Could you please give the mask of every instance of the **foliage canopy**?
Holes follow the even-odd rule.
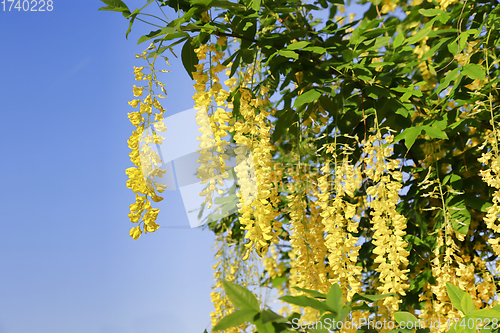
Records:
[[[216,145],[206,157],[207,205],[211,205],[211,192],[217,191],[217,171],[224,170],[224,151],[231,141],[251,149],[255,175],[239,170],[256,184],[256,194],[246,201],[247,186],[239,186],[240,210],[207,224],[217,237],[220,250],[217,255],[214,324],[235,310],[222,289],[224,279],[246,285],[253,284],[239,258],[259,263],[264,269],[258,284],[278,288],[280,293],[301,297],[305,303],[289,302],[306,308],[301,315],[304,321],[321,318],[321,305],[306,305],[339,286],[345,304],[365,295],[391,294],[352,309],[350,316],[361,318],[371,312],[380,318],[404,310],[426,321],[432,318],[457,318],[468,314],[455,304],[447,282],[467,291],[478,310],[497,305],[500,206],[499,97],[500,6],[497,1],[438,0],[361,0],[367,9],[358,20],[343,13],[349,3],[339,0],[246,0],[148,1],[143,8],[132,11],[120,0],[101,0],[108,5],[101,9],[121,12],[130,22],[127,36],[135,22],[152,3],[177,12],[177,19],[154,21],[161,26],[138,40],[152,45],[140,56],[150,64],[151,74],[145,75],[136,67],[136,79],[149,81],[147,97],[129,103],[140,110],[128,115],[137,129],[129,141],[135,166],[127,171],[131,179],[128,184],[138,196],[131,208],[131,221],[140,224],[130,231],[135,240],[143,231],[155,231],[157,212],[149,202],[161,200],[158,187],[147,177],[154,174],[154,163],[144,180],[145,163],[138,160],[140,137],[153,115],[161,122],[164,113],[153,87],[164,87],[156,78],[155,60],[179,44],[183,44],[181,58],[188,74],[195,80],[195,106],[209,117],[204,126],[212,131]],[[265,328],[266,319],[257,325],[259,332],[278,332],[279,322]],[[259,309],[239,309],[241,317],[252,318]],[[224,69],[227,75],[224,86],[219,82]],[[134,95],[142,96],[142,88],[135,88]]]

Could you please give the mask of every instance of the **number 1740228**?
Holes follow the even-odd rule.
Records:
[[[3,11],[27,11],[53,11],[54,7],[53,6],[53,1],[49,0],[2,0],[1,2]]]

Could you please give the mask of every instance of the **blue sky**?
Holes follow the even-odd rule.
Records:
[[[164,201],[156,206],[161,209],[158,219],[161,229],[134,242],[129,236],[128,206],[134,201],[134,194],[124,185],[127,179],[125,169],[132,166],[128,156],[127,140],[133,129],[126,115],[133,110],[126,102],[133,99],[132,88],[134,84],[133,66],[144,65],[135,57],[147,44],[135,45],[138,38],[152,29],[137,21],[127,41],[124,36],[129,23],[119,13],[96,11],[104,5],[98,0],[84,1],[55,0],[52,12],[4,11],[0,2],[0,92],[2,117],[0,179],[1,236],[0,245],[0,333],[102,333],[201,333],[210,323],[213,250],[214,237],[210,231],[190,227],[179,191],[164,191]],[[169,96],[162,105],[167,109],[167,116],[192,108],[194,90],[190,79],[178,59],[170,55],[171,72],[162,76]],[[143,0],[126,0],[132,10],[145,4]]]
[[[134,200],[134,195],[126,186],[125,169],[131,166],[126,142],[133,128],[126,116],[133,110],[126,102],[133,99],[132,88],[134,84],[133,66],[143,66],[135,57],[146,45],[135,45],[138,38],[151,30],[139,22],[126,41],[125,33],[129,22],[118,13],[97,11],[103,4],[99,1],[81,1],[55,0],[53,12],[2,11],[0,3],[0,76],[1,113],[4,126],[0,134],[2,143],[0,189],[0,199],[2,236],[0,242],[0,333],[55,333],[104,332],[171,333],[202,332],[210,323],[213,252],[213,236],[209,230],[190,229],[179,192],[166,191],[158,220],[162,228],[135,241],[129,237],[128,207]],[[192,82],[179,62],[172,55],[170,71],[163,76],[169,98],[163,103],[169,115],[193,107]],[[127,0],[130,9],[138,7],[144,2]]]

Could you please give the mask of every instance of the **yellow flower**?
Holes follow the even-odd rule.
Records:
[[[161,121],[156,122],[153,124],[156,130],[160,132],[168,131],[167,130],[167,129],[165,125],[164,124],[163,120]]]
[[[144,120],[144,119],[140,113],[138,112],[131,112],[133,113],[128,113],[128,116],[130,121],[134,126],[138,127]]]
[[[206,23],[210,21],[210,16],[208,12],[203,12],[202,15],[201,21],[204,23]]]
[[[228,86],[232,86],[236,84],[237,82],[237,78],[235,77],[233,77],[229,79],[224,82],[225,85]]]
[[[140,99],[135,99],[133,100],[128,102],[128,104],[135,108],[137,107],[140,101]]]
[[[143,71],[144,67],[135,67],[134,65],[134,69],[135,79],[137,81],[141,81],[144,75],[142,72],[142,69]]]
[[[143,91],[144,87],[136,87],[134,84],[133,88],[133,92],[134,96],[139,97],[143,95]]]
[[[140,106],[140,112],[143,113],[151,114],[152,112],[152,108],[150,104],[141,103]]]
[[[227,39],[227,37],[219,37],[217,41],[217,45],[223,46],[226,45]]]
[[[132,240],[136,240],[141,236],[142,232],[139,226],[137,226],[132,228],[131,228],[129,232],[130,237],[131,237],[134,239]]]

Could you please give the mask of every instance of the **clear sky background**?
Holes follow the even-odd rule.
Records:
[[[165,191],[158,222],[163,227],[134,241],[129,236],[128,206],[136,199],[126,185],[125,169],[132,166],[128,154],[127,140],[133,129],[126,116],[133,109],[126,103],[133,98],[132,87],[135,83],[132,66],[142,66],[143,62],[135,57],[147,44],[135,45],[138,38],[152,29],[138,21],[127,41],[124,36],[129,23],[120,13],[96,11],[105,4],[97,0],[87,1],[55,0],[53,12],[4,11],[0,2],[0,112],[3,126],[1,132],[0,175],[0,333],[122,333],[201,333],[210,323],[213,252],[213,235],[209,230],[190,229],[179,192]],[[180,63],[171,56],[172,73],[162,74],[169,98],[163,103],[170,115],[193,107],[191,80]],[[131,10],[143,5],[143,0],[127,0]]]
[[[190,228],[179,191],[164,191],[164,201],[156,206],[161,209],[158,219],[161,228],[134,241],[127,234],[132,225],[127,216],[135,195],[124,185],[127,179],[125,169],[132,166],[128,154],[127,140],[133,129],[126,115],[133,110],[126,102],[133,99],[132,88],[134,84],[133,66],[144,66],[143,62],[135,58],[148,44],[135,45],[138,38],[152,29],[137,21],[129,37],[125,39],[128,22],[120,13],[96,11],[105,4],[98,1],[54,0],[52,12],[4,11],[0,2],[0,112],[2,120],[0,162],[0,333],[201,333],[210,323],[213,254],[212,247],[214,237],[210,231]],[[192,108],[193,83],[178,60],[170,54],[171,72],[162,76],[169,97],[163,104],[169,115]],[[130,10],[143,6],[144,0],[126,0]]]

